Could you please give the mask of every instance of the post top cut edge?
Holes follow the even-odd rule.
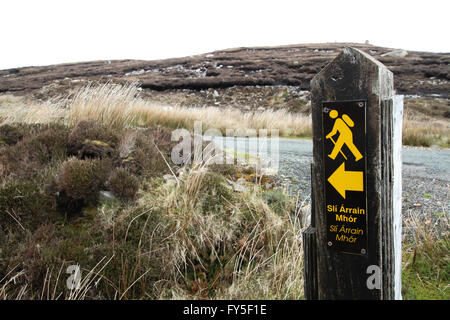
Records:
[[[348,56],[344,59],[349,59],[351,63],[356,63],[356,56],[358,55],[367,61],[375,65],[379,70],[379,74],[391,74],[390,77],[393,76],[391,71],[383,64],[367,53],[358,49],[351,47],[344,47],[341,53],[337,56],[329,63],[317,74],[313,78],[311,81],[311,87],[313,87],[315,82],[327,72],[335,64],[343,58],[343,56]]]

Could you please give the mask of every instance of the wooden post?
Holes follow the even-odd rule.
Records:
[[[314,164],[311,164],[311,220],[310,225],[302,234],[304,254],[304,285],[305,299],[310,300],[317,300],[317,259],[316,255],[317,253],[315,221],[315,216],[313,213],[315,212],[314,189],[314,185],[313,178],[315,174],[314,171]]]
[[[348,47],[311,80],[313,136],[313,168],[312,191],[314,223],[303,235],[305,255],[305,298],[315,299],[401,299],[401,135],[403,96],[394,96],[393,75],[384,65],[360,50]]]

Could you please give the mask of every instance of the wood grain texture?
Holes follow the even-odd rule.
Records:
[[[394,243],[396,237],[394,236],[393,199],[397,196],[392,194],[393,136],[393,112],[393,74],[385,66],[362,51],[348,47],[318,74],[311,80],[313,136],[313,156],[315,171],[313,178],[313,188],[316,253],[317,263],[317,299],[393,299],[394,295],[395,272]],[[329,101],[360,100],[367,100],[366,123],[367,190],[368,228],[368,246],[366,255],[345,254],[338,251],[328,250],[325,213],[324,184],[326,180],[324,176],[322,122],[322,102]],[[371,264],[382,268],[382,286],[381,290],[367,288],[366,282],[368,277],[366,270]],[[401,232],[397,224],[395,232]],[[398,167],[395,172],[398,181]]]

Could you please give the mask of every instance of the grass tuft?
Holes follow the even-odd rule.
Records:
[[[430,214],[426,214],[418,216],[410,212],[404,220],[404,227],[405,229],[403,245],[403,265],[402,278],[403,276],[402,292],[404,299],[412,299],[416,300],[431,299],[437,299],[450,300],[449,288],[450,278],[450,239],[448,214],[435,215],[434,217]]]

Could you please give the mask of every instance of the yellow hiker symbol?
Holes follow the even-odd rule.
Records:
[[[355,161],[359,161],[363,156],[354,144],[353,141],[353,136],[352,132],[350,128],[354,126],[353,120],[346,114],[342,115],[342,119],[338,118],[338,112],[335,110],[331,110],[329,115],[332,119],[336,119],[332,130],[326,137],[326,139],[331,139],[335,146],[332,151],[328,156],[334,160],[339,152],[341,153],[343,157],[347,160],[347,158],[341,150],[345,143],[349,149],[355,157]],[[339,137],[335,143],[332,137],[339,131]]]

